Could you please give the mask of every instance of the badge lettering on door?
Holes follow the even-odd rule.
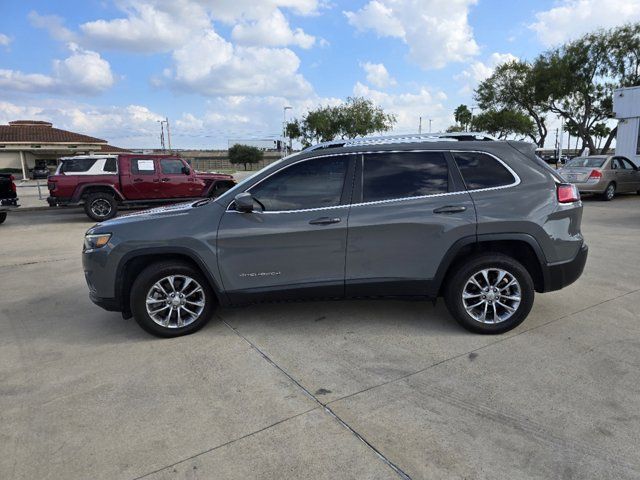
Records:
[[[282,273],[278,271],[276,272],[258,272],[242,273],[238,276],[243,277],[260,277],[277,276],[281,274]]]

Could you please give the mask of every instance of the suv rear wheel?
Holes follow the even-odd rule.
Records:
[[[532,279],[526,269],[516,260],[508,256],[496,253],[480,255],[464,262],[448,281],[445,290],[445,302],[452,316],[465,328],[476,333],[497,334],[511,330],[524,321],[532,308],[535,293]]]
[[[131,292],[131,310],[135,319],[139,325],[149,333],[162,337],[175,337],[192,333],[203,327],[210,319],[217,303],[214,295],[207,281],[200,272],[188,264],[179,262],[163,262],[149,265],[134,281]]]
[[[113,218],[117,215],[117,203],[113,195],[105,192],[90,193],[85,199],[84,206],[86,215],[93,220],[100,222]]]

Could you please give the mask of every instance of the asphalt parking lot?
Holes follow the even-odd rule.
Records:
[[[531,315],[520,327],[502,336],[478,336],[462,330],[448,315],[442,303],[392,301],[388,300],[275,304],[220,310],[209,325],[196,335],[168,340],[152,338],[131,321],[97,308],[89,301],[81,267],[81,238],[90,224],[81,210],[16,212],[0,228],[0,478],[20,479],[147,478],[155,479],[338,478],[378,479],[499,478],[627,479],[640,476],[640,198],[634,194],[608,202],[585,200],[583,231],[591,250],[583,278],[563,291],[538,296]]]

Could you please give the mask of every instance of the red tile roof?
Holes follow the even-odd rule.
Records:
[[[7,125],[0,125],[0,143],[72,143],[107,144],[106,140],[101,139],[64,130],[53,128],[51,123],[39,121],[21,120],[12,122]]]
[[[131,150],[114,146],[112,145],[101,145],[100,152],[105,153],[131,153]]]

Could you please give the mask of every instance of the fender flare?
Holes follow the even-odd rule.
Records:
[[[430,289],[429,296],[433,298],[437,297],[439,293],[445,277],[458,254],[465,247],[471,245],[481,245],[482,243],[496,241],[519,241],[527,243],[534,251],[542,272],[544,285],[549,285],[549,270],[545,255],[537,240],[531,235],[523,233],[498,233],[494,234],[483,234],[464,237],[456,241],[449,249],[444,256],[433,280]]]
[[[81,184],[77,186],[72,197],[72,201],[80,201],[85,191],[89,188],[96,187],[105,188],[113,191],[115,199],[122,201],[125,200],[124,195],[120,192],[118,188],[110,184],[100,183],[88,183],[86,184]]]
[[[192,250],[184,247],[174,246],[176,247],[145,247],[130,251],[123,255],[120,259],[116,268],[115,283],[115,296],[122,305],[123,311],[128,310],[129,306],[124,304],[123,300],[124,298],[123,291],[125,283],[124,280],[124,273],[125,267],[130,261],[143,256],[158,256],[161,260],[162,256],[171,255],[179,255],[187,257],[195,263],[201,271],[209,283],[220,305],[228,305],[227,297],[214,277],[206,264],[198,254]]]

